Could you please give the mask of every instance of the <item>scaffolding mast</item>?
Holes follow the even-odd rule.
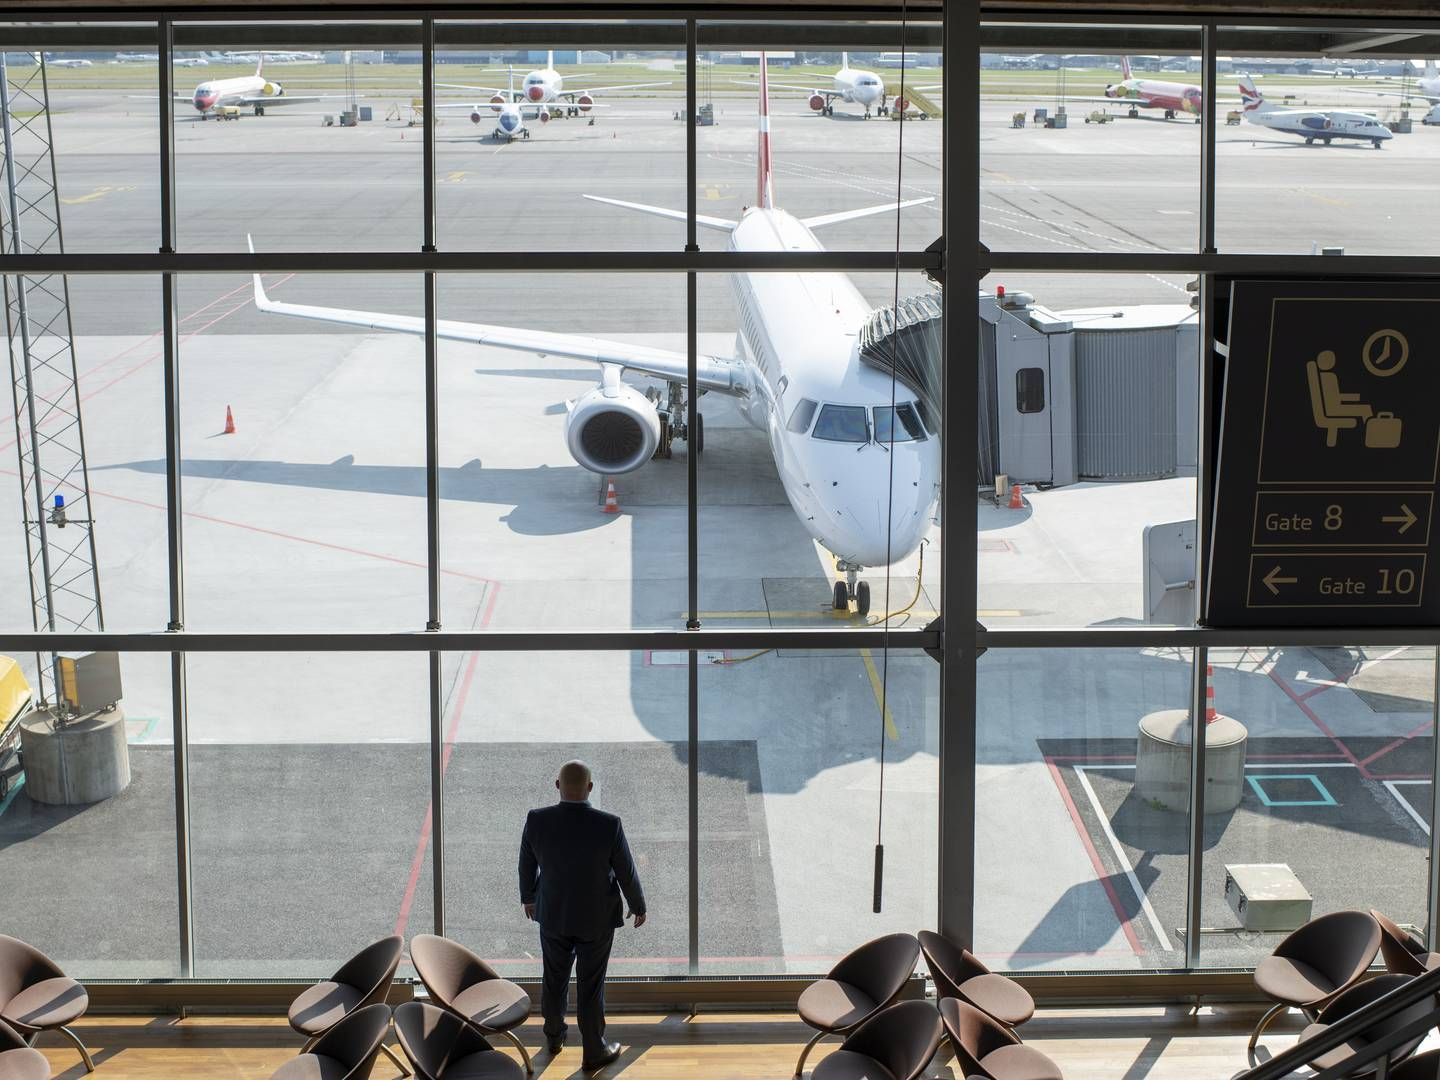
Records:
[[[63,632],[104,630],[67,280],[63,274],[11,274],[2,272],[21,495],[34,629]],[[3,132],[4,184],[0,201],[0,269],[6,255],[58,254],[64,252],[44,53],[33,53],[34,64],[12,69],[0,49],[0,128]],[[56,702],[53,656],[36,655],[38,686],[41,703]]]

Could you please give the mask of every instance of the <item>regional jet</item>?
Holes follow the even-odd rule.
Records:
[[[1128,104],[1130,117],[1138,117],[1138,108],[1163,109],[1165,119],[1174,119],[1180,112],[1194,114],[1196,123],[1200,123],[1203,110],[1203,95],[1200,86],[1150,79],[1133,77],[1129,57],[1124,55],[1121,59],[1122,80],[1105,88],[1104,97],[1088,98],[1067,98],[1067,100],[1106,103],[1122,102]]]
[[[786,496],[804,529],[834,555],[847,580],[836,582],[832,601],[836,609],[870,610],[870,589],[857,575],[866,568],[887,566],[914,553],[934,520],[940,491],[939,421],[904,383],[862,361],[858,336],[872,311],[848,276],[837,272],[743,272],[731,278],[740,321],[733,355],[698,355],[698,390],[734,397],[744,418],[766,434]],[[441,320],[436,328],[441,338],[597,363],[599,384],[568,404],[563,433],[569,452],[582,467],[607,477],[638,470],[679,437],[697,454],[703,450],[703,424],[698,410],[694,432],[686,427],[687,354],[586,336]],[[814,229],[932,201],[920,198],[796,219],[776,205],[772,173],[766,62],[762,53],[759,76],[759,121],[756,201],[736,220],[697,214],[697,225],[728,234],[728,250],[739,252],[822,251]],[[255,274],[254,301],[261,312],[413,334],[426,332],[422,318],[272,300]],[[665,381],[669,391],[662,402],[621,380],[625,370]],[[682,221],[686,212],[591,195],[591,201]]]
[[[286,95],[282,85],[264,77],[262,73],[265,59],[263,53],[258,59],[254,75],[208,81],[198,84],[190,98],[176,96],[176,102],[191,102],[203,120],[211,111],[229,106],[253,107],[255,116],[263,116],[266,108],[275,105],[309,103],[321,100],[320,96],[299,97]]]
[[[834,116],[834,101],[861,104],[864,109],[863,117],[869,119],[872,104],[879,115],[887,115],[889,109],[884,81],[875,72],[850,68],[847,52],[842,52],[842,66],[832,77],[832,87],[828,90],[798,85],[772,84],[778,89],[796,90],[807,94],[810,108],[823,116]],[[900,111],[904,111],[904,104],[899,104]],[[934,89],[933,86],[918,89]]]
[[[548,50],[546,68],[528,71],[521,84],[520,99],[532,106],[555,105],[557,110],[572,116],[587,114],[596,106],[595,91],[564,90],[564,77],[554,69],[554,50]],[[458,84],[436,84],[444,88],[479,91],[496,95],[508,94],[512,100],[516,100],[512,77],[509,89]],[[638,83],[604,87],[605,91],[631,90],[672,86],[671,82]],[[571,73],[568,77],[573,80],[589,73]],[[542,121],[549,120],[551,112],[546,108]]]
[[[1239,82],[1245,120],[1251,123],[1304,138],[1307,145],[1319,141],[1326,146],[1336,139],[1353,139],[1369,141],[1379,150],[1384,142],[1392,138],[1392,132],[1370,114],[1337,110],[1282,109],[1265,100],[1249,75],[1242,75]]]

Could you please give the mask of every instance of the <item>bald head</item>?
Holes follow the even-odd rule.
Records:
[[[562,765],[556,781],[556,787],[559,791],[562,799],[568,801],[586,801],[593,787],[591,769],[581,760],[571,760]]]

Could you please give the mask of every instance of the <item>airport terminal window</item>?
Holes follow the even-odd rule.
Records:
[[[1024,368],[1016,372],[1016,407],[1018,412],[1022,414],[1034,413],[1043,411],[1045,406],[1045,374],[1042,368]]]
[[[814,438],[829,441],[861,443],[869,442],[870,431],[865,408],[860,406],[825,405],[821,410],[813,434]]]
[[[803,434],[808,430],[818,407],[817,403],[808,399],[802,399],[793,410],[786,428],[792,433]]]

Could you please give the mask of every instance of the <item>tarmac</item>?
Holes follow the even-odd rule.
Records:
[[[205,631],[419,629],[426,618],[422,348],[413,338],[260,315],[245,277],[215,274],[180,281],[187,627]],[[256,654],[188,658],[197,973],[243,977],[322,976],[368,938],[431,927],[428,716],[424,655]],[[708,973],[815,972],[872,935],[935,925],[939,669],[924,655],[843,650],[701,658],[700,969]],[[554,767],[579,753],[597,765],[597,804],[622,813],[651,895],[651,922],[617,942],[617,973],[675,974],[687,971],[686,669],[683,655],[590,653],[444,656],[446,928],[515,975],[539,972],[511,878],[524,809],[549,801]],[[684,626],[687,446],[617,481],[621,514],[601,514],[604,482],[569,460],[562,437],[564,403],[595,384],[581,363],[441,342],[441,610],[446,628],[583,630]],[[977,952],[1002,968],[1150,967],[1173,963],[1177,863],[1168,848],[1149,879],[1172,949],[1156,941],[1123,873],[1151,848],[1109,844],[1073,769],[1055,765],[1057,740],[1116,754],[1144,713],[1188,701],[1190,658],[1146,650],[987,653],[979,662]],[[168,657],[122,656],[136,781],[120,798],[80,812],[54,814],[19,793],[0,805],[0,881],[28,881],[5,927],[94,978],[174,974],[174,810]],[[402,250],[419,246],[420,132],[377,102],[374,122],[328,128],[304,105],[226,124],[181,117],[175,128],[181,250],[332,250]],[[587,122],[557,119],[512,145],[449,115],[439,129],[437,217],[442,250],[680,249],[683,225],[581,200],[585,193],[684,208],[684,129],[669,98],[634,98]],[[1008,128],[1012,102],[981,103],[983,238],[995,246],[1107,251],[1190,250],[1198,218],[1199,129],[1191,123],[1125,119],[1056,131]],[[80,275],[70,279],[107,629],[159,630],[167,620],[159,281]],[[1141,529],[1194,515],[1193,477],[1027,492],[1023,511],[980,503],[980,621],[996,626],[1133,624],[1141,621]],[[1221,130],[1222,235],[1278,251],[1335,243],[1396,253],[1428,244],[1417,194],[1431,191],[1440,131],[1419,128],[1381,150],[1310,147],[1240,128]],[[843,626],[827,611],[833,568],[786,502],[763,436],[710,394],[700,475],[700,605],[706,626]],[[1334,742],[1404,740],[1424,755],[1434,686],[1432,651],[1355,655],[1288,648],[1212,654],[1220,704],[1259,740],[1306,739],[1349,762]],[[772,110],[778,202],[804,216],[940,192],[940,124],[811,115],[800,100]],[[55,119],[67,251],[146,251],[158,244],[154,103],[73,92]],[[575,332],[683,349],[683,276],[494,274],[443,277],[440,317]],[[1424,831],[1368,765],[1363,812],[1271,830],[1265,806],[1245,807],[1223,857],[1264,862],[1280,835],[1365,852],[1379,813],[1409,861],[1423,856]],[[754,199],[754,105],[717,97],[717,126],[698,129],[701,213],[732,218]],[[406,314],[422,311],[418,275],[266,275],[274,298]],[[1010,275],[1049,308],[1178,300],[1181,276]],[[925,625],[939,607],[940,526],[919,558],[869,573],[877,611],[906,609],[893,625]],[[1389,904],[1407,921],[1423,910],[1423,869],[1396,896],[1371,897],[1363,867],[1332,881],[1317,857],[1297,867],[1322,909]],[[736,313],[725,280],[701,276],[700,349],[730,352]],[[894,250],[896,219],[885,214],[823,231],[832,249]],[[0,626],[29,629],[23,562],[0,565]],[[901,242],[923,248],[939,234],[939,201],[900,214]],[[871,849],[877,834],[884,749],[884,912],[871,914]],[[1115,761],[1089,776],[1106,816],[1119,816],[1125,775]],[[1224,875],[1207,853],[1205,924],[1234,928],[1215,904]],[[893,274],[856,276],[877,307],[895,294]],[[25,550],[14,513],[0,523],[0,550]],[[0,506],[20,502],[12,465],[0,472]],[[900,296],[922,289],[917,275],[900,276]],[[1428,821],[1428,796],[1401,787]]]

